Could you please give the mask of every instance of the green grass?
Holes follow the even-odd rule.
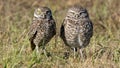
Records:
[[[120,13],[119,15],[120,9],[120,1],[118,0],[105,0],[107,1],[99,0],[86,0],[88,1],[80,0],[74,0],[76,1],[68,0],[60,0],[62,1],[56,0],[57,1],[52,0],[48,0],[44,1],[44,0],[39,1],[31,0],[30,1],[26,0],[0,0],[0,68],[49,68],[120,68],[120,23]],[[82,60],[79,55],[80,54],[76,54],[78,55],[76,59],[73,58],[73,52],[74,51],[70,50],[70,56],[68,59],[64,59],[64,52],[68,49],[58,35],[59,35],[59,32],[60,26],[66,14],[67,9],[71,6],[76,4],[81,5],[87,8],[89,13],[89,15],[94,25],[94,34],[91,40],[89,45],[85,49],[86,54],[86,58],[84,61],[80,61]],[[32,20],[34,9],[39,6],[47,6],[51,8],[57,25],[57,37],[52,39],[46,47],[47,51],[51,56],[47,58],[43,53],[39,56],[30,50],[30,45],[27,34],[29,26],[32,21]]]

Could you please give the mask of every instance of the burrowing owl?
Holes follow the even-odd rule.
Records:
[[[88,13],[86,9],[80,6],[74,6],[72,7],[68,10],[67,15],[62,24],[60,34],[61,32],[60,36],[63,40],[66,45],[69,46],[74,49],[74,53],[75,53],[75,49],[78,48],[79,48],[80,51],[79,51],[81,55],[81,58],[82,56],[83,58],[81,49],[89,44],[90,40],[91,36],[92,38],[93,32],[93,25],[90,19],[89,20],[89,16]]]
[[[36,47],[36,49],[38,53],[38,48],[41,46],[45,46],[45,44],[47,44],[56,33],[56,25],[54,19],[53,19],[51,10],[47,7],[40,7],[36,9],[34,13],[34,16],[32,24],[30,26],[30,30],[28,34],[31,45],[31,49],[34,50]]]

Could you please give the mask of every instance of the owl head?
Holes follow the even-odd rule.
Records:
[[[35,9],[34,13],[34,17],[38,18],[47,19],[48,19],[48,20],[52,18],[52,14],[51,10],[47,7],[40,7],[36,9]]]
[[[88,13],[86,9],[80,6],[75,6],[71,7],[68,11],[67,16],[67,18],[71,19],[75,19],[75,20],[87,18],[89,17]]]

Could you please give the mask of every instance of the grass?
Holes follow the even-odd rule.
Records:
[[[62,1],[56,0],[57,1],[51,0],[39,0],[41,1],[35,0],[29,0],[31,1],[25,0],[0,0],[0,68],[120,68],[120,23],[120,8],[120,1],[118,0],[105,0],[107,1],[99,0],[85,0],[87,1],[81,0],[74,0],[76,1],[68,0],[60,0]],[[83,61],[80,60],[82,59],[78,56],[75,60],[73,57],[73,52],[74,51],[70,50],[70,57],[67,59],[63,59],[64,53],[68,48],[59,37],[59,29],[62,22],[66,14],[67,9],[73,5],[81,5],[87,8],[90,17],[94,25],[94,34],[89,45],[85,49],[86,55],[86,59]],[[51,8],[57,25],[57,39],[53,38],[46,47],[47,48],[47,52],[51,55],[48,59],[44,54],[42,54],[38,57],[34,52],[31,52],[30,48],[30,44],[28,40],[27,34],[29,26],[32,21],[32,20],[34,9],[39,6],[47,6]]]

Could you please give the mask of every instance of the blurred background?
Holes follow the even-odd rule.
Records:
[[[19,67],[26,68],[33,67],[37,68],[41,67],[46,68],[79,68],[77,67],[86,68],[119,68],[120,66],[120,0],[0,0],[0,68],[21,68]],[[83,62],[81,62],[79,57],[75,60],[73,59],[72,52],[74,51],[71,51],[71,56],[66,60],[62,58],[63,54],[66,49],[64,44],[60,38],[59,37],[59,32],[60,26],[65,16],[68,9],[69,8],[75,5],[80,5],[84,7],[88,10],[89,15],[94,25],[94,34],[88,47],[85,48],[87,59]],[[40,6],[46,6],[50,8],[51,8],[53,15],[57,25],[57,37],[52,39],[48,46],[47,47],[47,51],[51,53],[52,57],[45,59],[47,58],[43,55],[38,59],[36,59],[36,55],[30,51],[30,46],[27,35],[28,30],[29,26],[32,22],[33,15],[34,9]],[[56,48],[55,46],[56,43]]]

